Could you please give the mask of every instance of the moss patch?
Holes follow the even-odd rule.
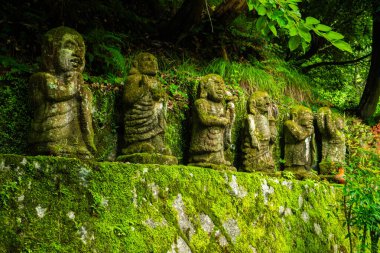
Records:
[[[313,181],[300,181],[272,178],[253,173],[223,172],[195,167],[177,166],[141,165],[105,162],[101,163],[82,162],[76,159],[70,159],[47,157],[27,157],[12,155],[0,155],[0,227],[0,252],[18,252],[22,251],[49,252],[173,252],[177,249],[199,252],[269,252],[332,252],[339,249],[348,248],[339,201],[341,197],[341,190],[326,183],[317,183]]]

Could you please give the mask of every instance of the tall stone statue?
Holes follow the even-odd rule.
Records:
[[[46,33],[43,38],[42,51],[42,72],[34,73],[30,79],[30,84],[29,93],[31,106],[34,110],[29,138],[30,150],[32,154],[64,156],[70,157],[91,158],[96,150],[94,143],[94,136],[92,124],[91,105],[92,107],[92,95],[90,90],[84,83],[82,75],[85,64],[85,46],[82,36],[76,31],[67,27],[59,27],[51,30]]]
[[[346,148],[345,143],[345,136],[343,132],[344,125],[344,121],[342,117],[331,113],[331,109],[327,107],[323,107],[318,110],[317,117],[317,124],[319,132],[321,136],[322,144],[322,155],[321,160],[319,164],[321,174],[330,174],[336,172],[337,169],[343,167],[345,159]]]
[[[275,166],[272,153],[273,145],[275,143],[277,136],[277,132],[274,114],[277,112],[272,109],[268,92],[256,91],[249,98],[247,107],[248,111],[248,115],[245,123],[243,147],[242,146],[243,156],[243,169],[250,172],[255,171],[267,172],[272,173],[274,170]]]
[[[136,56],[126,82],[123,92],[124,114],[124,138],[125,146],[122,150],[122,155],[117,158],[120,161],[149,164],[178,164],[176,157],[172,156],[170,148],[165,145],[164,140],[164,133],[166,125],[164,110],[164,105],[166,94],[157,76],[158,70],[158,65],[156,57],[149,53],[141,53]]]
[[[231,141],[224,138],[229,138],[230,134],[225,131],[229,131],[230,126],[234,117],[234,106],[233,102],[226,98],[226,90],[224,82],[221,76],[214,74],[210,74],[201,78],[198,90],[198,95],[193,108],[193,122],[192,137],[190,145],[190,154],[189,165],[192,165],[202,167],[207,167],[219,170],[237,170],[233,167],[232,167],[230,162],[225,159],[224,152],[226,144]]]
[[[315,177],[311,172],[311,168],[315,166],[316,158],[316,150],[314,132],[313,119],[314,119],[312,111],[308,108],[303,106],[296,106],[291,109],[290,119],[284,122],[285,151],[285,170],[295,173],[298,178]]]

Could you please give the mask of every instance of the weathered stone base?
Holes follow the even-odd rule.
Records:
[[[155,153],[154,154],[148,153],[134,153],[136,154],[122,155],[118,157],[117,156],[117,161],[124,162],[134,163],[139,164],[152,164],[171,165],[177,165],[178,161],[176,157],[168,155],[164,155]]]
[[[293,179],[273,178],[257,173],[227,172],[181,165],[170,165],[130,164],[115,162],[84,162],[80,160],[47,156],[30,157],[0,154],[0,252],[151,252],[188,253],[205,252],[209,253],[230,252],[270,252],[287,253],[348,252],[349,245],[344,224],[341,187],[335,187],[326,182],[316,182],[311,180],[299,181]]]
[[[226,165],[222,164],[218,165],[210,163],[190,163],[187,165],[192,166],[201,167],[205,168],[209,168],[220,171],[236,171],[238,170],[234,167],[230,165]]]

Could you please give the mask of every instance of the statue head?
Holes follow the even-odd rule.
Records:
[[[223,101],[226,95],[226,91],[224,82],[221,76],[220,76],[216,74],[210,74],[205,76],[201,77],[200,84],[198,90],[198,97],[201,98],[206,98],[210,100],[215,102],[219,102]]]
[[[307,127],[313,127],[313,124],[314,116],[310,108],[309,108],[302,106],[296,106],[292,108],[291,113],[291,119],[299,124],[299,125]]]
[[[132,67],[130,73],[134,74],[136,72],[147,75],[156,75],[158,71],[158,67],[157,58],[153,55],[149,53],[143,52],[137,55],[133,62]]]
[[[44,35],[42,45],[42,64],[43,70],[55,74],[59,74],[71,71],[79,72],[83,72],[85,64],[85,47],[84,42],[82,36],[78,32],[71,28],[62,26],[50,30]]]
[[[264,114],[268,112],[270,103],[270,99],[268,94],[267,92],[259,91],[255,91],[250,97],[248,101],[248,113],[250,113],[254,115],[259,114]]]

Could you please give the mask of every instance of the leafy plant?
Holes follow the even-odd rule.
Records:
[[[357,235],[353,233],[351,228],[354,227],[359,230],[360,248],[360,252],[364,252],[368,246],[367,243],[368,234],[370,235],[371,247],[371,253],[378,253],[378,244],[380,236],[380,158],[376,153],[359,148],[351,155],[347,169],[347,175],[346,177],[347,183],[344,188],[346,217],[348,229],[348,236],[351,243],[351,253],[352,251],[352,237]]]
[[[288,46],[291,51],[295,50],[301,46],[304,52],[308,47],[312,38],[311,32],[323,37],[336,47],[343,51],[352,52],[351,46],[347,42],[343,41],[344,36],[337,32],[333,31],[331,27],[320,23],[318,19],[311,17],[306,17],[306,19],[302,19],[301,13],[297,4],[303,0],[247,0],[249,10],[255,9],[260,16],[256,23],[256,28],[266,37],[270,32],[277,37],[278,35],[277,27],[286,32],[290,37],[288,44]]]
[[[374,137],[371,132],[371,128],[363,124],[360,120],[353,118],[348,118],[347,123],[346,140],[349,153],[346,169],[346,184],[344,187],[344,205],[347,229],[347,236],[350,240],[351,252],[355,249],[353,243],[355,237],[360,239],[360,244],[359,251],[364,253],[368,246],[368,237],[370,237],[371,245],[371,252],[375,253],[378,252],[378,244],[380,236],[380,158],[376,151]]]
[[[101,76],[110,83],[122,84],[127,73],[128,67],[126,58],[123,52],[125,47],[126,47],[127,35],[119,33],[115,33],[98,29],[96,29],[85,35],[86,43],[89,46],[86,54],[87,58],[87,66],[91,71],[90,75],[85,75],[91,82],[92,75]]]

